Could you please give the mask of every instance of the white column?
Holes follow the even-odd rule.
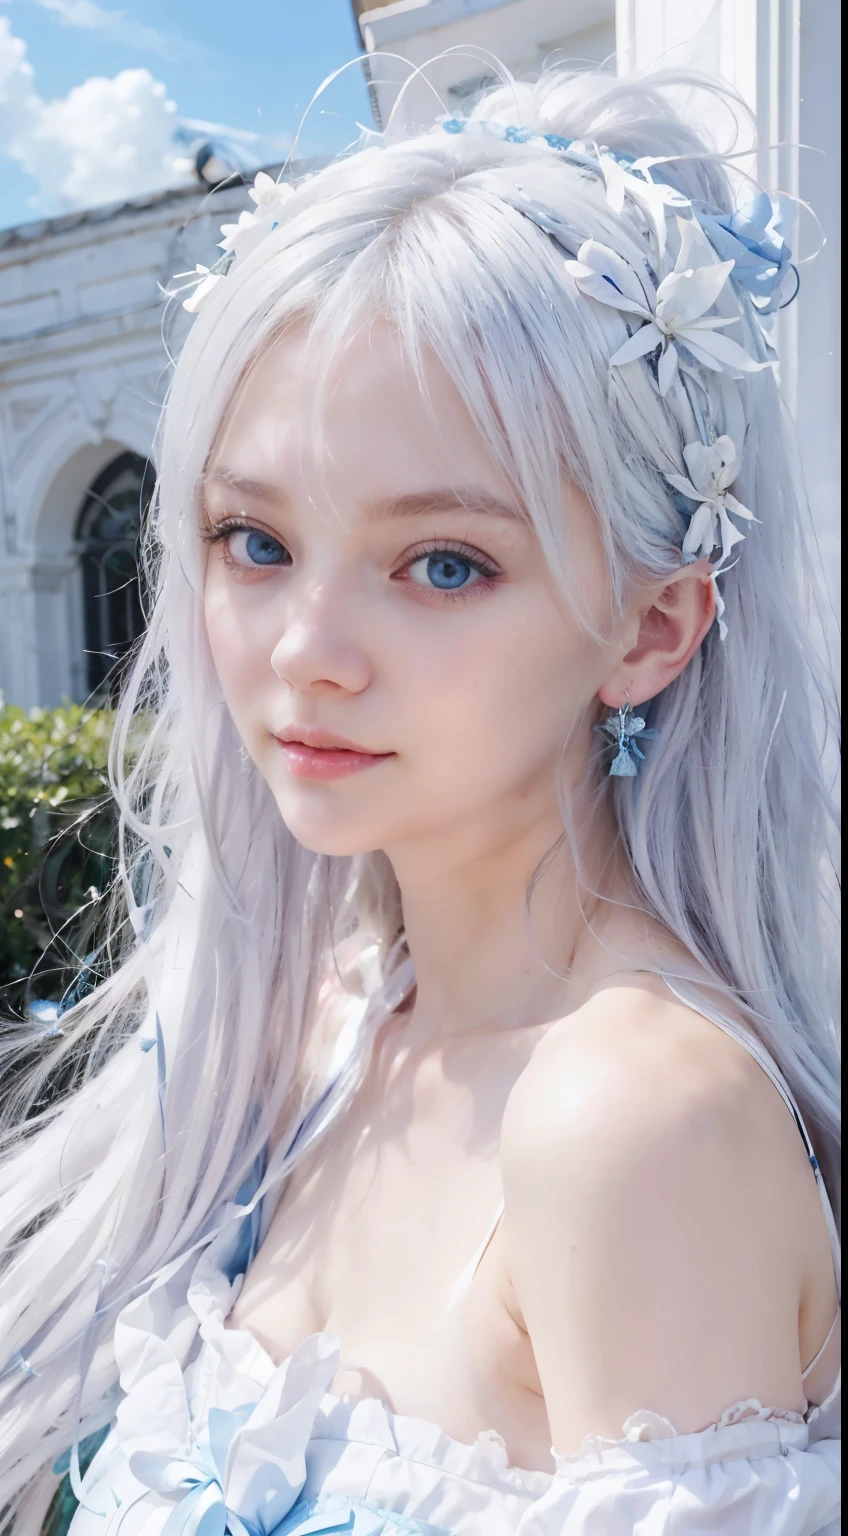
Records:
[[[28,572],[23,561],[9,559],[0,564],[0,692],[5,702],[29,708],[40,703],[32,594]]]
[[[789,243],[802,262],[800,298],[780,317],[781,388],[797,423],[803,470],[821,548],[836,592],[839,539],[839,218],[840,120],[839,113],[840,5],[835,0],[643,0],[616,0],[617,59],[620,73],[686,66],[723,78],[737,89],[756,117],[758,152],[750,167],[767,191],[783,193]],[[719,142],[727,142],[727,121],[698,94],[691,102]],[[820,245],[821,235],[812,217],[798,203],[811,203],[829,243],[809,265],[805,260]]]
[[[7,701],[27,708],[55,706],[66,698],[79,699],[85,696],[85,681],[81,673],[82,649],[78,596],[79,568],[75,554],[53,559],[14,559],[0,566],[0,690]]]
[[[82,659],[82,636],[75,632],[74,589],[79,579],[79,565],[75,552],[49,560],[40,559],[31,574],[36,635],[36,643],[39,684],[39,702],[57,706],[63,699],[83,697],[79,691],[78,661]]]
[[[803,0],[799,55],[799,141],[803,147],[799,152],[799,195],[812,206],[822,226],[819,234],[808,215],[801,214],[801,254],[826,242],[813,262],[801,270],[802,284],[796,309],[797,385],[795,408],[807,483],[834,601],[839,594],[841,525],[840,509],[841,431],[840,390],[841,358],[840,329],[841,316],[840,191],[841,158],[840,117],[840,7],[836,0]]]

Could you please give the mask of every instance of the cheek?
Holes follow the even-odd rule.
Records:
[[[206,581],[204,593],[204,614],[206,630],[214,665],[225,699],[240,730],[249,721],[256,691],[270,674],[270,656],[273,648],[264,632],[261,610],[258,605],[239,601],[239,594],[210,571]]]
[[[422,751],[441,777],[497,788],[556,765],[571,724],[581,716],[593,694],[587,645],[583,631],[548,599],[494,607],[490,620],[468,625],[458,644],[446,649],[442,645],[419,652],[413,664],[415,681],[409,692],[417,694]]]

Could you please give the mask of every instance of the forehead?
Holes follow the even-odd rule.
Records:
[[[503,496],[507,489],[505,479],[453,380],[432,352],[425,350],[414,366],[390,324],[376,317],[328,358],[326,342],[313,336],[304,322],[286,333],[258,359],[242,383],[211,455],[209,471],[224,463],[231,474],[290,484],[293,479],[320,477],[343,483],[366,482],[369,495],[391,495],[432,486],[436,469],[440,483],[478,483]]]

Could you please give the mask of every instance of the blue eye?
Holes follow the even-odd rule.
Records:
[[[291,563],[291,557],[281,542],[259,529],[236,529],[231,531],[227,537],[230,556],[236,564],[246,567],[264,567]]]
[[[456,590],[476,583],[482,574],[469,558],[449,551],[440,551],[420,558],[410,565],[407,572],[412,580],[421,585],[430,585],[439,590]]]

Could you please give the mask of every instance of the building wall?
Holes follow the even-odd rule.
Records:
[[[397,0],[393,4],[364,9],[359,17],[361,34],[368,56],[373,102],[379,126],[386,128],[393,118],[417,127],[431,122],[442,111],[464,108],[478,83],[493,78],[493,55],[517,75],[537,70],[547,58],[560,54],[597,63],[615,59],[615,0],[432,0],[422,5],[416,0]],[[426,76],[415,76],[415,70],[427,65]]]
[[[219,235],[218,225],[247,202],[244,188],[205,198],[197,188],[0,234],[0,689],[7,700],[27,706],[86,696],[81,577],[74,531],[87,488],[107,464],[127,449],[148,457],[168,379],[168,352],[178,350],[188,319],[178,304],[166,308],[161,290],[180,272],[209,261]]]

